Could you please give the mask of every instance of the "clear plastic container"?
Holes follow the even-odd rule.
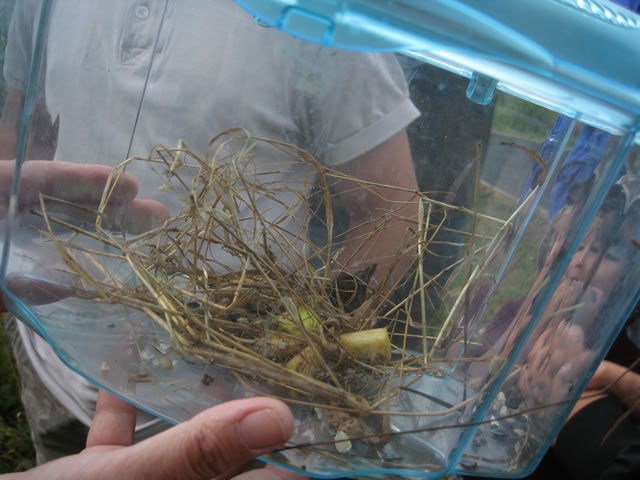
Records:
[[[296,415],[296,431],[288,445],[265,459],[322,478],[350,475],[398,474],[437,477],[453,472],[518,477],[536,466],[638,300],[639,252],[633,243],[638,224],[638,65],[632,61],[640,45],[638,17],[608,2],[559,0],[510,2],[416,1],[273,2],[244,0],[239,4],[206,0],[83,3],[78,2],[16,2],[6,40],[3,95],[1,203],[2,289],[8,309],[40,335],[68,368],[169,422],[180,422],[219,402],[260,394],[286,399]],[[24,329],[22,337],[41,345]]]

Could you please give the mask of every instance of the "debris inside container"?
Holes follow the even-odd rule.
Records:
[[[435,416],[460,412],[482,393],[482,387],[464,392],[465,400],[459,404],[430,411],[405,411],[399,399],[424,375],[446,376],[433,356],[465,307],[472,287],[487,276],[490,264],[501,254],[518,210],[505,220],[438,200],[436,194],[410,192],[417,213],[394,257],[353,270],[342,254],[339,235],[335,239],[333,184],[346,179],[361,189],[392,188],[351,178],[316,161],[313,156],[292,144],[256,137],[237,127],[224,132],[212,139],[210,153],[203,159],[182,143],[176,148],[156,147],[147,158],[130,158],[113,172],[91,229],[55,214],[58,199],[41,196],[39,216],[44,217],[47,235],[75,279],[74,290],[79,296],[101,303],[124,305],[143,312],[169,333],[173,347],[186,361],[225,367],[252,393],[281,398],[287,402],[322,409],[340,452],[350,451],[355,429],[370,445],[383,444],[388,440],[388,415]],[[182,209],[158,227],[135,236],[112,226],[107,217],[114,185],[130,162],[147,162],[150,174],[160,173],[167,179],[163,188],[184,199]],[[325,213],[320,217],[327,235],[321,243],[281,230],[278,221],[259,209],[257,197],[274,197],[274,191],[290,188],[263,181],[251,166],[255,144],[265,144],[309,169],[307,184],[291,186],[297,201],[287,207],[287,216],[305,212],[305,232],[321,204]],[[455,231],[466,239],[464,256],[453,261],[440,273],[463,272],[451,308],[436,322],[428,313],[437,309],[438,299],[429,298],[427,286],[438,284],[440,275],[426,277],[422,268],[439,233],[447,227],[447,215],[454,211],[468,216],[469,231]],[[397,220],[393,209],[372,219],[374,232]],[[382,421],[352,427],[352,420],[374,414]],[[228,269],[215,255],[224,251],[240,268]],[[153,382],[149,372],[131,375],[131,382]],[[392,270],[400,265],[408,273],[393,283]],[[374,234],[362,238],[361,249],[371,248]],[[347,415],[340,421],[335,412]],[[250,219],[241,211],[249,208]],[[213,381],[203,377],[203,385]]]

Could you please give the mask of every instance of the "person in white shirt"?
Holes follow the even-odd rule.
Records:
[[[46,45],[37,100],[39,110],[51,125],[32,137],[28,156],[47,151],[55,161],[115,166],[129,156],[146,156],[156,143],[174,147],[181,140],[204,156],[211,136],[236,125],[257,136],[288,142],[309,151],[323,164],[368,181],[402,187],[377,196],[374,192],[354,192],[345,184],[335,186],[348,210],[351,227],[344,244],[345,258],[352,258],[354,269],[366,264],[368,252],[357,252],[357,239],[371,213],[388,211],[410,198],[409,191],[418,189],[404,128],[419,115],[409,96],[404,76],[393,54],[342,51],[318,46],[257,24],[249,14],[233,3],[204,0],[97,1],[71,2],[51,1]],[[63,365],[48,345],[25,325],[8,322],[25,387],[23,398],[34,437],[40,463],[80,450],[95,410],[96,387]],[[42,0],[17,1],[9,32],[4,69],[8,89],[0,125],[0,159],[15,160],[16,128],[22,111]],[[308,173],[293,161],[273,174],[272,164],[284,165],[283,160],[259,145],[255,153],[255,168],[267,181],[294,183]],[[126,170],[140,181],[139,198],[159,200],[175,211],[174,198],[157,191],[161,179],[150,179],[142,162],[132,164]],[[373,247],[378,252],[395,252],[409,223],[379,233]],[[136,441],[166,428],[166,423],[140,412],[136,429]],[[279,219],[290,200],[285,191],[277,203],[267,197],[259,199],[260,209]],[[287,215],[281,229],[298,233],[297,215]],[[409,205],[397,215],[410,218],[417,213]],[[37,148],[44,137],[50,144]]]

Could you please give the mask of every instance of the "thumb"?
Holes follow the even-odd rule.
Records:
[[[178,478],[188,480],[215,478],[236,471],[247,462],[280,446],[290,437],[293,431],[293,417],[287,406],[282,402],[267,398],[255,398],[229,402],[207,410],[193,418],[139,444],[111,452],[109,468],[101,471],[108,473],[108,478],[132,479],[151,478],[158,480]]]

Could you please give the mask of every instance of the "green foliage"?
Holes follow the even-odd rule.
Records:
[[[35,453],[31,441],[29,428],[23,411],[20,396],[20,382],[13,359],[11,346],[4,328],[4,321],[0,321],[0,473],[4,473],[27,470],[35,465]],[[5,48],[9,23],[15,0],[0,0],[0,72],[4,63]],[[2,110],[5,94],[5,87],[4,76],[0,73],[0,111]]]
[[[493,125],[494,129],[502,133],[518,136],[522,136],[526,131],[527,139],[535,141],[542,141],[546,139],[558,115],[556,112],[549,110],[513,96],[500,92],[496,97],[496,104]]]
[[[13,359],[11,346],[4,328],[4,320],[0,324],[0,455],[0,473],[6,473],[26,470],[35,466],[35,453],[31,441],[29,428],[23,411],[20,396],[20,382]]]

